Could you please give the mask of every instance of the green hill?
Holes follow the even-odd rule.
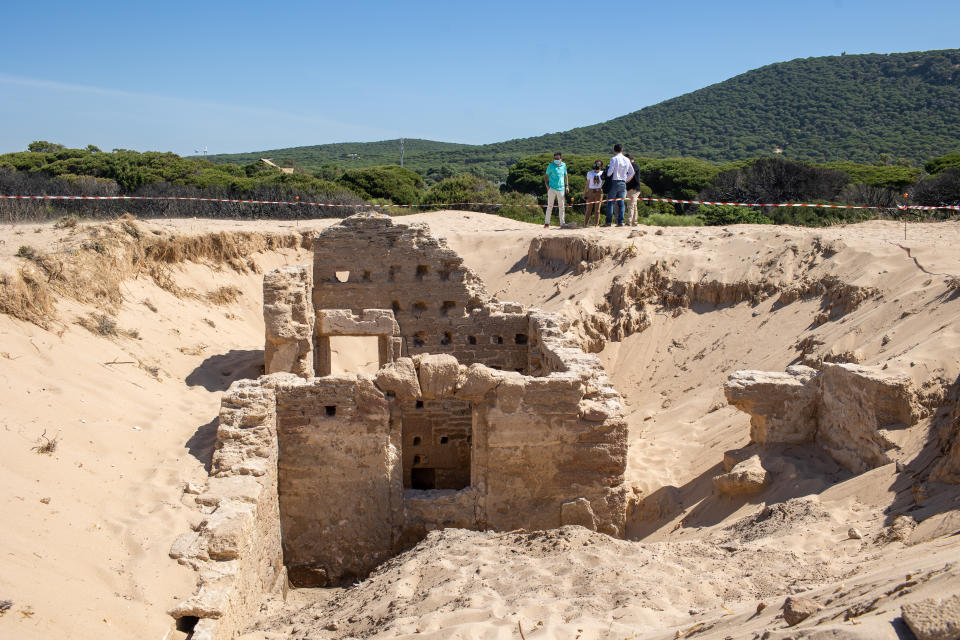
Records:
[[[927,159],[960,150],[960,49],[909,53],[849,55],[801,59],[769,65],[609,121],[563,132],[484,145],[467,145],[418,140],[405,140],[405,165],[432,179],[463,172],[503,180],[509,167],[523,156],[558,149],[571,153],[606,154],[616,140],[636,155],[656,157],[693,156],[720,163],[779,153],[790,159],[819,162],[850,161],[868,163],[889,160],[920,165]],[[399,163],[399,140],[371,143],[343,143],[210,156],[214,162],[245,163],[262,157],[316,171],[324,164],[347,168]]]

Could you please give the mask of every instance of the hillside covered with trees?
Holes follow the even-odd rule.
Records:
[[[775,155],[800,161],[905,164],[919,166],[930,158],[960,150],[960,49],[923,52],[834,56],[800,59],[761,67],[725,81],[605,122],[563,132],[484,145],[467,145],[407,139],[404,144],[404,164],[432,182],[465,172],[496,181],[504,180],[510,167],[523,156],[560,150],[566,153],[606,153],[615,141],[637,155],[652,157],[692,156],[718,163]],[[326,171],[400,163],[400,140],[369,143],[344,143],[211,156],[210,161],[245,164],[265,156],[282,165]]]
[[[51,142],[35,141],[27,151],[0,155],[0,195],[107,196],[171,196],[186,198],[319,202],[338,205],[324,208],[250,203],[166,200],[0,200],[0,221],[46,220],[61,214],[103,217],[129,212],[150,216],[187,216],[253,218],[317,217],[350,215],[358,205],[411,205],[415,208],[386,209],[394,214],[441,206],[477,210],[533,221],[541,215],[536,205],[545,203],[544,169],[553,157],[548,153],[523,157],[511,166],[503,185],[467,172],[428,184],[419,173],[405,167],[387,165],[328,172],[328,167],[312,173],[298,169],[290,173],[260,161],[241,165],[219,164],[169,153],[116,150],[104,152],[92,146],[73,150]],[[738,222],[775,222],[815,225],[880,216],[879,211],[862,209],[772,208],[760,206],[770,202],[834,203],[891,210],[905,203],[936,206],[960,204],[960,153],[930,159],[922,169],[898,165],[871,165],[846,162],[819,164],[799,162],[776,156],[719,164],[693,158],[636,158],[644,194],[666,198],[757,203],[757,208],[709,207],[671,203],[642,204],[643,215],[668,215],[675,224],[730,224]],[[602,155],[568,154],[566,158],[570,175],[572,205],[582,205],[585,174]],[[575,208],[567,218],[576,221],[583,208]]]

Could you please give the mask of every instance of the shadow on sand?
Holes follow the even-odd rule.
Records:
[[[264,364],[264,350],[232,350],[224,354],[213,355],[207,358],[184,379],[188,386],[201,386],[208,391],[224,391],[236,380],[248,378],[255,379],[263,374]]]

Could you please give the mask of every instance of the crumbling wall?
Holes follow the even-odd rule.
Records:
[[[407,489],[462,489],[470,485],[472,434],[472,408],[468,402],[449,397],[438,400],[398,400],[402,423],[402,452],[403,486]]]
[[[946,423],[941,427],[939,435],[943,457],[934,468],[930,480],[960,484],[960,377],[952,386],[947,404],[945,408],[947,412]]]
[[[532,529],[578,524],[619,537],[624,533],[626,506],[623,482],[627,453],[626,425],[619,396],[610,384],[598,359],[580,351],[566,321],[557,316],[491,300],[462,260],[419,225],[403,226],[377,215],[358,215],[324,231],[316,241],[312,303],[305,304],[310,280],[303,268],[280,269],[264,278],[268,370],[292,370],[234,384],[224,397],[211,481],[196,501],[210,515],[198,530],[179,537],[170,554],[198,568],[201,590],[170,613],[176,617],[199,617],[195,639],[231,638],[258,610],[264,594],[289,579],[296,585],[322,585],[363,575],[429,531],[441,527]],[[319,355],[310,365],[311,343],[319,349],[331,335],[378,335],[381,367],[374,376],[309,375],[330,367]],[[418,465],[435,469],[435,490],[403,490]]]
[[[283,554],[291,582],[297,586],[323,586],[343,579],[364,576],[393,552],[393,525],[402,519],[402,499],[400,479],[399,433],[395,432],[386,398],[369,376],[330,376],[297,383],[281,385],[277,388],[277,411],[279,502],[283,535]]]
[[[735,371],[724,385],[725,398],[734,406],[751,415],[751,441],[763,444],[816,442],[833,458],[849,470],[859,473],[894,461],[895,443],[889,438],[889,432],[916,424],[926,414],[908,376],[886,372],[878,368],[847,364],[824,363],[820,372],[804,366],[789,367],[786,374],[755,371]]]
[[[484,309],[491,301],[480,280],[442,240],[431,235],[424,224],[395,224],[390,217],[377,214],[358,214],[324,230],[314,241],[314,278],[313,301],[315,309],[391,309],[399,325],[406,356],[421,353],[448,353],[465,362],[482,362],[507,370],[526,367],[526,344],[516,339],[525,321],[518,305],[512,317],[507,310]]]
[[[218,429],[218,447],[213,456],[211,475],[206,487],[196,497],[197,505],[208,513],[197,529],[179,536],[171,547],[170,556],[198,571],[199,590],[170,611],[170,615],[177,619],[189,616],[199,618],[191,637],[197,640],[231,640],[255,618],[266,595],[286,586],[286,579],[282,562],[279,511],[277,496],[275,385],[282,380],[299,380],[290,374],[279,374],[254,380],[241,380],[234,383],[223,396]]]
[[[312,279],[309,267],[299,265],[280,268],[265,274],[263,286],[265,331],[265,373],[291,372],[302,377],[312,376],[314,371],[313,354],[314,311],[311,299]]]
[[[583,353],[565,331],[566,321],[555,315],[536,312],[530,314],[530,333],[536,344],[542,377],[495,371],[477,364],[463,369],[456,395],[474,401],[474,435],[473,484],[478,490],[478,524],[504,530],[516,528],[551,528],[567,524],[591,524],[591,528],[618,536],[623,534],[626,510],[622,478],[626,467],[627,431],[619,395],[609,384],[598,358]],[[580,504],[575,510],[570,503]]]

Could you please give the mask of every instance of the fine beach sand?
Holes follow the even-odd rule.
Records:
[[[425,223],[457,251],[496,297],[565,314],[584,345],[599,356],[624,400],[630,431],[628,540],[617,540],[573,526],[546,532],[437,531],[356,586],[290,592],[286,602],[272,601],[243,639],[400,637],[485,639],[532,638],[748,638],[787,629],[779,611],[786,595],[808,596],[826,607],[796,628],[848,634],[827,637],[897,638],[902,603],[960,593],[960,536],[948,536],[960,529],[960,487],[931,483],[917,489],[893,464],[854,476],[813,446],[784,447],[772,456],[776,481],[763,493],[739,499],[716,495],[711,484],[725,451],[748,444],[749,416],[725,404],[721,383],[738,368],[778,371],[801,360],[853,361],[908,375],[932,407],[956,390],[960,370],[960,222],[908,225],[883,220],[824,229],[749,225],[700,228],[658,228],[558,230],[478,213],[438,211],[398,219]],[[262,273],[278,266],[310,262],[312,255],[300,242],[276,243],[239,260],[210,253],[171,260],[159,276],[145,268],[119,277],[116,303],[68,264],[98,228],[124,238],[121,221],[61,229],[35,224],[0,226],[0,273],[10,277],[30,262],[15,255],[24,244],[53,260],[42,273],[57,305],[42,325],[0,313],[0,482],[4,515],[0,524],[0,599],[13,602],[0,619],[0,638],[184,638],[165,611],[194,591],[194,573],[167,557],[173,539],[201,519],[185,486],[203,484],[213,444],[220,396],[233,380],[259,375],[263,365]],[[223,233],[280,234],[294,240],[336,222],[187,220],[136,221],[137,241]],[[687,305],[641,304],[627,293],[627,309],[618,309],[614,286],[653,266],[677,281],[700,284],[698,297]],[[582,266],[562,251],[545,265],[527,265],[529,242],[538,236],[586,238],[609,250],[606,257]],[[912,470],[931,456],[933,415],[899,436],[899,461]],[[798,282],[835,278],[835,301],[809,295],[778,304],[778,293]],[[922,522],[912,534],[899,536],[889,528],[902,513]],[[342,367],[354,370],[371,360],[368,352],[337,354]],[[104,336],[96,331],[99,312],[116,321]]]

